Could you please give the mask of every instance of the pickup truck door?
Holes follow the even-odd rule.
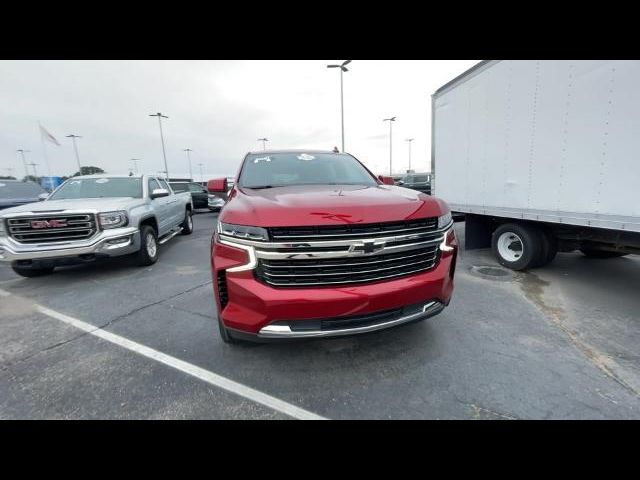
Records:
[[[178,225],[181,224],[184,219],[184,208],[183,204],[180,200],[180,196],[175,194],[172,189],[168,184],[168,183],[161,179],[159,179],[162,188],[166,188],[171,194],[167,197],[167,203],[169,208],[170,222],[170,228],[173,228]]]
[[[164,236],[172,227],[172,221],[169,202],[171,195],[167,197],[160,197],[155,199],[151,199],[150,201],[157,218],[159,231],[157,236]],[[149,178],[148,183],[148,193],[150,196],[154,189],[167,188],[162,186],[156,178]]]

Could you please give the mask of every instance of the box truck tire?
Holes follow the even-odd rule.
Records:
[[[543,241],[541,232],[536,228],[531,226],[512,223],[508,223],[499,226],[492,234],[492,249],[500,264],[508,268],[515,270],[523,270],[534,267],[541,259],[544,252],[542,246]]]

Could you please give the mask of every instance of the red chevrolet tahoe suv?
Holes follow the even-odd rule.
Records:
[[[352,155],[327,151],[287,151],[255,151],[246,155],[219,219],[211,244],[211,267],[221,337],[228,344],[240,339],[260,339],[327,337],[368,332],[427,318],[441,312],[450,301],[458,249],[449,208],[443,201],[420,192],[391,185],[388,177],[376,177]],[[226,193],[226,179],[209,181],[211,193]]]

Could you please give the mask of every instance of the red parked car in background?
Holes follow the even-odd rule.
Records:
[[[327,151],[287,151],[255,151],[245,156],[236,181],[220,214],[218,226],[211,243],[211,267],[221,337],[228,343],[241,339],[260,339],[326,337],[368,332],[424,319],[441,312],[450,301],[458,249],[449,208],[443,201],[420,192],[395,186],[391,178],[374,175],[352,155]],[[227,192],[226,178],[208,182],[210,193]]]

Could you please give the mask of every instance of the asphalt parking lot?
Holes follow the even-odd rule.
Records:
[[[208,212],[194,216],[195,232],[190,236],[179,236],[160,247],[160,260],[152,267],[138,268],[124,260],[59,269],[51,276],[30,279],[18,277],[5,265],[0,266],[0,418],[247,419],[304,418],[305,412],[329,419],[609,419],[640,418],[640,300],[640,258],[636,256],[604,260],[587,259],[578,253],[560,254],[552,264],[540,270],[498,277],[481,276],[471,267],[498,266],[489,251],[462,251],[456,274],[456,290],[450,306],[442,314],[419,323],[361,336],[280,344],[250,344],[235,346],[224,345],[218,335],[209,265],[209,243],[217,216]],[[264,394],[275,398],[271,403],[258,401]]]

